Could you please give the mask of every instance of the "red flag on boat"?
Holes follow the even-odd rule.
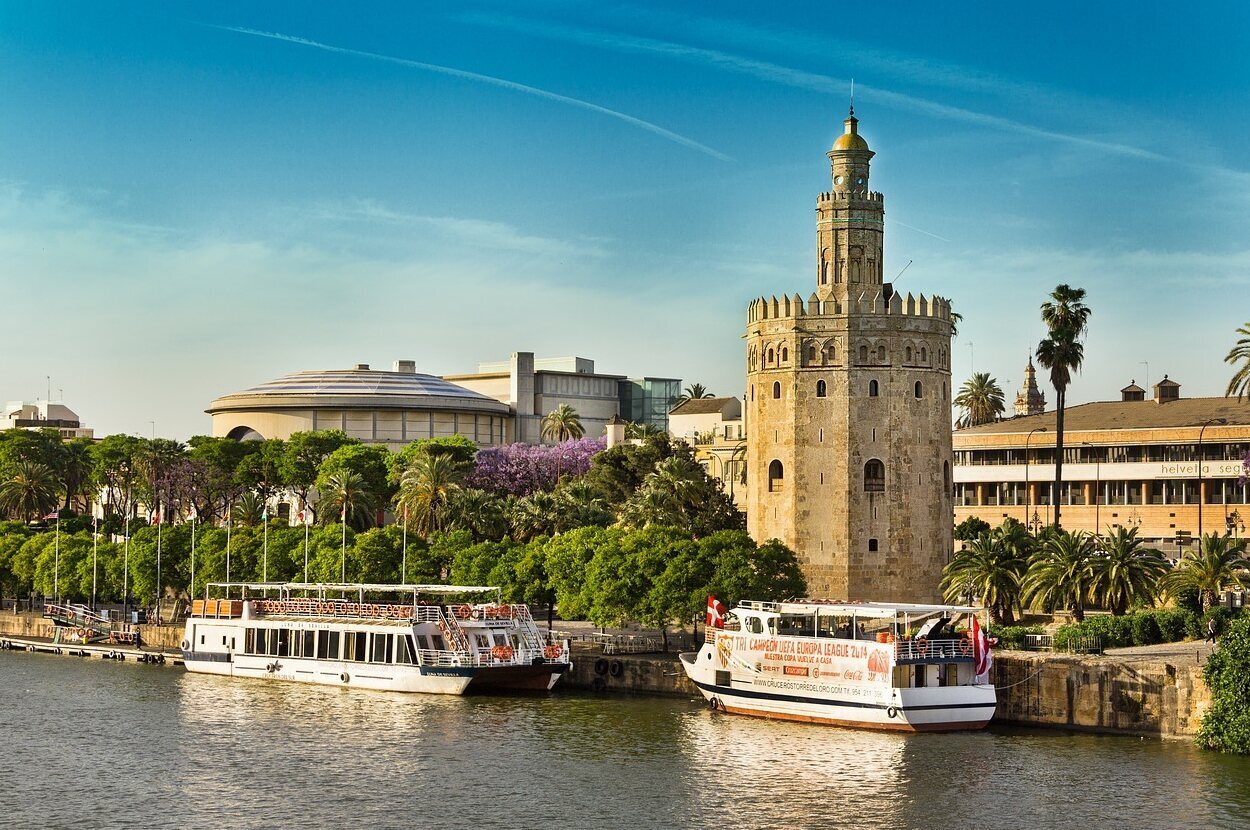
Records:
[[[981,628],[977,617],[973,614],[972,621],[972,636],[974,648],[974,662],[976,678],[976,682],[981,684],[988,683],[989,670],[992,663],[991,650],[993,645],[997,644],[997,639],[988,637],[985,631]]]
[[[713,596],[709,596],[708,599],[705,623],[706,627],[724,629],[724,620],[727,609],[725,605],[719,601]]]

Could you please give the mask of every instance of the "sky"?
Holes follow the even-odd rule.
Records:
[[[974,370],[992,373],[1012,399],[1043,330],[1037,308],[1059,282],[1086,288],[1092,312],[1084,367],[1069,390],[1069,404],[1114,397],[1131,380],[1154,384],[1167,372],[1187,395],[1221,395],[1231,371],[1222,360],[1250,315],[1250,158],[1250,3],[1190,4],[1140,3],[959,4],[444,2],[404,3],[0,3],[0,400],[63,398],[98,435],[125,432],[182,438],[210,432],[209,401],[288,372],[415,359],[420,372],[455,374],[518,351],[591,357],[601,372],[682,378],[736,396],[744,390],[746,304],[758,295],[809,293],[815,288],[814,199],[830,187],[827,151],[845,116],[852,77],[861,132],[874,149],[872,186],[886,195],[885,269],[900,290],[948,297],[964,318],[952,355],[956,386]]]

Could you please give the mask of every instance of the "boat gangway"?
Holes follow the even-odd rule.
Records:
[[[55,626],[53,643],[84,644],[103,642],[119,645],[140,645],[138,628],[122,621],[115,621],[104,615],[93,611],[85,605],[58,603],[45,603],[43,618],[52,620]]]

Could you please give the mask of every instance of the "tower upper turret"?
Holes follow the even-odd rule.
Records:
[[[858,122],[852,106],[848,115],[844,122],[844,132],[835,140],[831,149],[827,154],[831,163],[831,173],[835,191],[859,191],[866,190],[868,186],[870,161],[874,154],[867,142],[858,132]]]
[[[819,195],[817,203],[817,294],[821,300],[847,293],[848,286],[856,284],[882,285],[883,218],[884,208],[882,196],[869,190],[869,163],[874,154],[858,131],[858,122],[852,106],[844,124],[844,132],[836,140],[827,155],[831,163],[832,191]]]

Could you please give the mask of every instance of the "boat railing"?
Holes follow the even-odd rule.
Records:
[[[73,625],[77,625],[81,627],[98,627],[107,629],[111,626],[111,622],[106,616],[94,612],[84,605],[53,603],[45,603],[44,616]]]
[[[771,601],[751,601],[745,600],[738,603],[738,607],[750,610],[765,611],[777,611],[779,607],[779,603]]]
[[[933,639],[921,638],[896,640],[894,644],[896,663],[948,662],[953,661],[972,660],[974,656],[974,645],[972,640],[966,637]]]
[[[258,599],[250,601],[253,613],[286,616],[320,617],[364,619],[395,620],[425,622],[436,622],[443,617],[440,606],[382,603],[365,603],[342,600],[323,600],[308,598],[289,598],[285,599]]]
[[[421,649],[417,652],[420,665],[442,667],[481,667],[562,663],[567,661],[567,646],[551,645],[539,650],[525,648],[500,650],[496,648],[475,650],[469,653],[440,650]]]

